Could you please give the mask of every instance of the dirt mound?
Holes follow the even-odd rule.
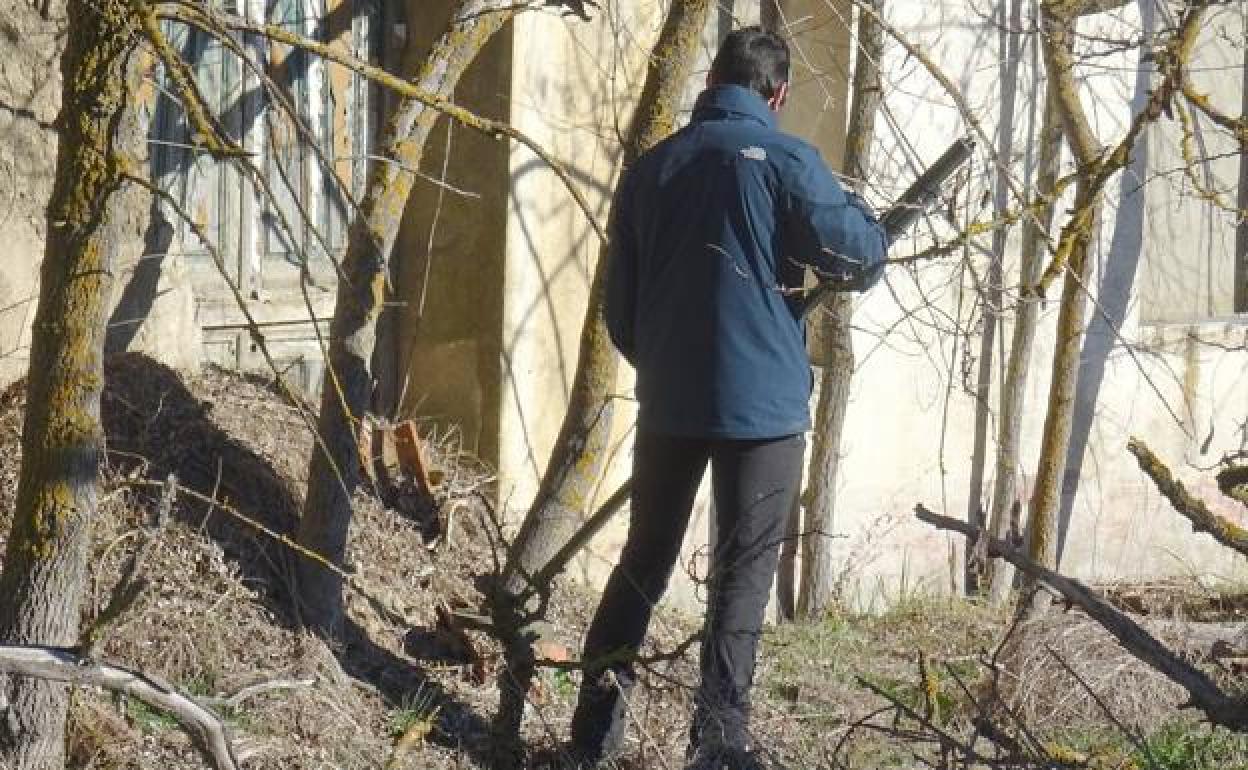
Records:
[[[403,649],[413,627],[434,626],[436,601],[475,605],[474,571],[488,566],[488,544],[465,497],[450,541],[431,553],[417,524],[387,509],[365,490],[358,494],[348,559],[359,586],[409,618],[411,626],[396,624],[358,594],[349,592],[346,643],[333,648],[301,629],[295,604],[291,551],[269,534],[290,535],[298,519],[304,471],[313,443],[310,411],[277,395],[267,384],[215,369],[188,379],[145,356],[130,354],[109,360],[101,410],[109,446],[102,503],[94,528],[88,617],[102,606],[161,495],[157,485],[172,474],[181,488],[168,523],[146,553],[144,575],[151,583],[134,609],[109,634],[98,651],[102,659],[157,675],[194,696],[214,702],[238,738],[247,768],[376,768],[388,760],[395,735],[436,707],[438,717],[429,742],[403,767],[451,767],[456,745],[482,735],[489,708],[481,687],[465,681],[467,666],[451,664],[432,672]],[[72,765],[87,768],[158,768],[203,767],[197,752],[171,719],[134,701],[113,702],[101,693],[77,692],[71,716]],[[9,528],[20,465],[20,431],[25,402],[24,382],[0,392],[0,548]],[[436,446],[430,456],[447,480],[442,491],[461,495],[484,482],[484,475]]]

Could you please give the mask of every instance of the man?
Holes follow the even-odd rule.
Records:
[[[697,100],[691,124],[643,155],[625,174],[616,194],[606,312],[612,340],[636,370],[639,408],[629,534],[587,635],[583,657],[587,666],[572,727],[572,749],[582,766],[592,766],[619,749],[627,722],[627,693],[635,678],[628,661],[635,656],[676,563],[701,477],[710,463],[716,521],[700,667],[701,680],[691,732],[692,768],[758,768],[746,725],[756,650],[788,513],[799,490],[812,380],[796,298],[806,265],[854,290],[868,289],[882,274],[886,236],[859,198],[843,190],[811,146],[776,129],[776,116],[788,94],[789,49],[782,39],[755,26],[730,33],[714,60],[705,90]]]

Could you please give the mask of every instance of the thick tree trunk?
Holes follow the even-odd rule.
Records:
[[[1059,307],[1048,402],[1028,524],[1028,555],[1034,562],[1050,569],[1056,566],[1057,542],[1057,509],[1071,431],[1080,350],[1087,319],[1088,298],[1083,288],[1088,285],[1091,264],[1088,255],[1099,198],[1099,191],[1085,173],[1077,182],[1072,219],[1062,237],[1070,239],[1068,262]],[[1058,0],[1046,0],[1042,7],[1043,51],[1050,87],[1053,91],[1064,134],[1080,166],[1090,169],[1099,157],[1100,149],[1080,99],[1074,71],[1073,50],[1077,19],[1074,10]],[[1044,605],[1043,600],[1030,603],[1027,614],[1036,614]],[[1027,594],[1035,587],[1030,578],[1025,585]]]
[[[518,737],[526,694],[533,675],[532,630],[540,621],[532,595],[549,591],[549,586],[532,586],[530,577],[541,572],[579,526],[603,471],[613,412],[612,392],[618,373],[618,356],[610,341],[603,316],[608,249],[605,245],[599,254],[582,332],[579,356],[567,412],[536,497],[511,547],[500,593],[493,598],[492,613],[497,627],[507,639],[506,667],[499,677],[500,703],[495,728],[502,744]],[[682,96],[690,78],[702,34],[708,24],[711,0],[674,0],[652,53],[643,90],[623,148],[624,167],[674,130]]]
[[[373,383],[369,367],[376,341],[377,323],[384,304],[386,267],[415,177],[404,169],[418,168],[426,143],[441,113],[413,98],[407,96],[399,102],[381,140],[381,155],[396,162],[374,162],[361,215],[352,223],[338,284],[318,426],[321,445],[311,458],[306,502],[297,537],[299,544],[341,566],[352,512],[351,497],[360,480],[356,434],[357,424],[369,406]],[[426,93],[450,97],[462,75],[492,36],[518,11],[518,4],[505,0],[459,0],[452,12],[448,27],[408,78]],[[341,576],[310,559],[302,559],[298,570],[305,622],[330,636],[339,632],[342,611]]]
[[[126,175],[140,170],[136,141],[140,136],[128,107],[135,101],[137,67],[132,66],[136,32],[127,3],[111,0],[104,2],[69,2],[67,46],[61,61],[63,80],[56,179],[48,211],[48,235],[41,271],[40,294],[33,332],[16,513],[0,579],[0,643],[69,646],[77,642],[91,521],[97,505],[99,465],[104,445],[98,403],[103,382],[102,347],[116,253],[129,237],[137,237],[131,193],[120,193]],[[0,712],[0,766],[14,770],[58,770],[64,766],[64,728],[67,700],[64,684],[13,676],[0,684],[0,701],[8,700],[7,712]]]
[[[855,361],[850,324],[853,302],[850,294],[838,293],[826,303],[825,333],[830,356],[821,374],[819,396],[812,435],[812,447],[806,492],[803,496],[806,510],[801,535],[802,555],[800,588],[797,605],[798,617],[811,620],[821,617],[836,601],[835,568],[831,546],[833,541],[836,495],[842,433],[847,412]]]
[[[853,304],[849,294],[837,294],[827,306],[826,332],[832,358],[823,369],[812,440],[813,444],[808,476],[805,525],[802,531],[802,574],[797,610],[800,617],[813,620],[823,615],[835,600],[835,572],[832,549],[836,490],[842,434],[855,364],[850,323]],[[860,13],[858,38],[844,168],[856,188],[861,189],[867,173],[875,120],[881,99],[879,62],[883,52],[883,30],[872,15]],[[871,4],[878,15],[884,13],[884,0],[875,0]]]

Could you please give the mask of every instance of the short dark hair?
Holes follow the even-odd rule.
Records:
[[[781,85],[789,80],[790,54],[787,43],[777,35],[758,26],[750,26],[734,30],[726,36],[712,63],[711,74],[713,82],[720,84],[733,84],[751,88],[766,99],[772,98]]]

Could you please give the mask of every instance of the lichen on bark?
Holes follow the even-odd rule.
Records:
[[[63,82],[62,106],[56,125],[59,135],[56,177],[47,213],[48,227],[32,341],[16,513],[0,580],[0,642],[68,646],[77,642],[90,525],[98,497],[98,472],[104,444],[98,404],[103,380],[103,338],[116,254],[124,245],[133,203],[122,190],[125,171],[136,167],[141,136],[130,108],[137,84],[134,50],[136,28],[126,2],[69,2],[68,35],[61,63]],[[64,766],[64,723],[67,703],[63,685],[17,678],[0,682],[11,708],[0,728],[0,765],[18,770],[49,770]]]

